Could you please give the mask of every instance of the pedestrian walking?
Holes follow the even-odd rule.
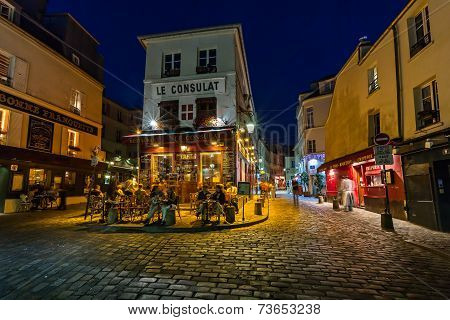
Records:
[[[340,189],[342,196],[343,205],[344,209],[345,212],[352,211],[353,211],[354,201],[353,191],[354,189],[354,185],[352,180],[347,177],[349,176],[343,176],[343,179],[341,180]]]
[[[294,204],[298,204],[298,200],[299,192],[298,194],[299,185],[297,180],[296,179],[292,179],[291,183],[292,187],[292,192],[293,196]]]

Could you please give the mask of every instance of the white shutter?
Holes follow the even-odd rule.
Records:
[[[7,83],[9,77],[10,57],[6,55],[5,55],[0,52],[0,83]]]
[[[70,101],[70,105],[71,109],[75,106],[77,95],[77,91],[73,89],[71,90]]]
[[[9,124],[8,135],[7,142],[8,140],[8,145],[14,147],[20,147],[21,145],[22,132],[23,114],[17,112],[11,111],[10,114]]]
[[[15,65],[13,78],[13,82],[12,86],[16,89],[18,90],[26,93],[27,89],[28,75],[29,63],[17,57],[15,59]]]

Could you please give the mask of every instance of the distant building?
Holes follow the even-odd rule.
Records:
[[[293,148],[289,147],[287,151],[287,153],[284,160],[285,160],[284,170],[286,182],[286,184],[289,190],[290,190],[291,185],[292,181],[296,176],[297,172],[296,167],[295,156]]]
[[[298,137],[298,142],[295,148],[298,160],[297,165],[298,174],[305,172],[309,177],[308,182],[304,191],[312,195],[323,192],[317,189],[315,182],[318,168],[325,161],[325,124],[328,118],[335,82],[335,76],[331,75],[323,78],[311,84],[311,90],[300,94],[299,97],[299,105],[297,111]]]
[[[137,144],[124,144],[123,137],[127,135],[134,134],[141,131],[142,119],[142,110],[136,109],[129,109],[108,98],[104,97],[102,105],[102,119],[103,123],[102,136],[102,148],[106,153],[106,160],[109,164],[108,173],[109,178],[115,178],[119,181],[123,181],[132,176],[132,174],[136,174],[137,160]]]
[[[101,147],[101,130],[102,126],[101,111],[103,84],[84,68],[55,48],[55,42],[47,40],[56,38],[44,27],[46,1],[19,1],[1,0],[0,29],[0,212],[17,212],[20,194],[26,194],[38,184],[48,189],[52,186],[61,187],[67,190],[68,204],[85,202],[83,191],[88,177],[92,175],[91,159],[93,152]],[[84,44],[83,39],[95,40],[72,18],[70,26],[61,25],[71,37],[78,37],[77,50],[83,50]],[[89,59],[97,59],[96,46],[90,51],[83,54]],[[104,155],[101,151],[97,154],[100,160],[104,160]],[[104,165],[101,161],[98,165],[100,173]],[[67,44],[59,42],[60,49]]]
[[[274,184],[277,190],[286,190],[286,180],[284,168],[285,164],[285,157],[286,151],[284,146],[280,144],[269,144],[270,158],[270,179]]]

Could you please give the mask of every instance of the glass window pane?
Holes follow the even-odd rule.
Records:
[[[188,110],[192,112],[193,110],[193,105],[191,104],[189,105],[188,106]]]
[[[193,120],[193,113],[189,113],[188,116],[188,120]]]
[[[217,153],[209,153],[207,154],[203,154],[201,159],[202,163],[202,183],[213,185],[212,184],[220,183],[221,179],[221,154]]]
[[[212,57],[216,57],[216,49],[212,49],[210,50],[209,51],[209,57],[211,58]]]
[[[174,61],[181,61],[181,53],[177,53],[175,54],[174,55]]]
[[[170,63],[172,60],[172,55],[165,55],[165,61],[166,63]]]
[[[216,58],[214,57],[215,58],[210,58],[209,61],[209,65],[214,66],[216,66]]]
[[[205,58],[200,58],[199,62],[199,66],[204,67],[207,65],[207,59]]]
[[[181,120],[186,120],[186,113],[182,113],[181,118]]]
[[[203,59],[201,58],[206,59],[207,55],[207,51],[205,50],[201,50],[199,53],[199,58],[201,59]]]
[[[174,64],[174,68],[175,70],[179,70],[181,65],[181,62],[179,61],[175,61]]]

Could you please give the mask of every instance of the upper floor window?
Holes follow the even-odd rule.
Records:
[[[410,46],[410,56],[412,57],[419,52],[431,42],[430,24],[429,17],[429,10],[427,6],[423,9],[413,18],[408,19],[408,26]]]
[[[314,126],[314,117],[313,108],[311,107],[306,109],[306,129],[313,128]]]
[[[314,140],[308,140],[307,143],[307,153],[315,153],[316,151],[316,141]]]
[[[368,90],[369,94],[370,94],[376,90],[379,89],[378,76],[378,74],[377,67],[374,67],[368,70]]]
[[[78,66],[80,66],[80,60],[79,56],[74,53],[72,53],[72,62]]]
[[[369,125],[369,131],[368,129],[369,135],[368,145],[370,146],[374,144],[374,137],[381,133],[380,114],[381,113],[375,113],[377,114],[369,115],[368,121]]]
[[[416,114],[416,124],[417,130],[428,126],[440,121],[439,103],[438,90],[438,86],[436,80],[434,80],[414,89],[414,93]]]
[[[0,51],[0,83],[6,85],[11,85],[12,71],[11,63],[12,59],[12,56],[2,51]]]
[[[85,96],[83,93],[78,90],[72,89],[70,103],[71,111],[79,115],[81,114],[82,107],[84,102]]]
[[[328,81],[324,82],[319,85],[319,90],[320,94],[327,94],[333,92],[334,88],[334,84],[335,84],[334,80],[330,81]]]
[[[176,127],[179,123],[179,104],[178,100],[173,100],[175,101],[164,101],[160,102],[159,106],[160,108],[160,119],[163,125],[165,126],[172,127]]]
[[[77,152],[77,151],[81,150],[79,148],[79,133],[75,131],[72,130],[68,130],[68,155],[73,156],[75,156]]]
[[[164,55],[164,69],[163,76],[165,77],[178,76],[180,75],[181,63],[181,53],[170,53],[172,54],[168,54]]]
[[[117,110],[117,121],[121,122],[122,120],[122,112],[119,110]]]
[[[8,129],[9,119],[9,111],[5,109],[0,109],[0,145],[5,145],[7,141],[6,142]]]
[[[110,112],[110,106],[109,104],[104,102],[102,106],[102,113],[105,115],[109,116]]]
[[[0,16],[11,21],[13,21],[14,13],[14,7],[6,1],[5,0],[1,0],[0,3]]]
[[[197,73],[206,73],[217,72],[217,62],[216,49],[208,49],[206,50],[200,50],[198,56],[198,62]]]
[[[122,134],[121,130],[116,130],[116,142],[120,143],[122,139]]]
[[[206,121],[210,121],[211,119],[215,120],[217,117],[217,99],[215,98],[198,98],[196,101],[196,117],[199,122],[199,124],[207,126],[207,124],[202,122]]]
[[[190,104],[186,105],[181,105],[181,120],[193,120],[194,116],[193,104]]]

